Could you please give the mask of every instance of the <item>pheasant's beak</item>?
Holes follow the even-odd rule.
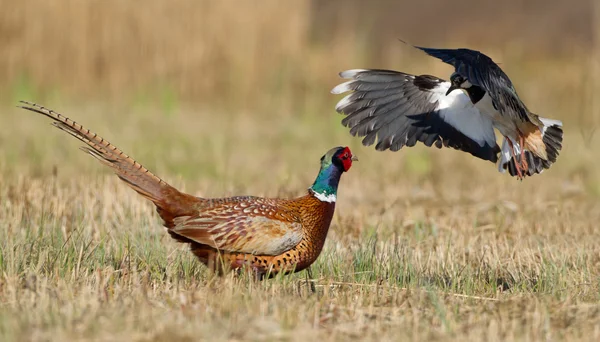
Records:
[[[447,96],[449,94],[453,91],[459,88],[453,85],[451,85],[445,95]]]
[[[353,155],[351,158],[352,161],[358,161],[359,160],[357,156]]]

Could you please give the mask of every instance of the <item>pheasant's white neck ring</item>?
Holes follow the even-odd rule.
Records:
[[[341,168],[333,163],[327,158],[323,161],[318,175],[309,191],[318,199],[323,202],[331,203],[335,203],[338,185],[342,172],[343,172]]]
[[[311,188],[312,191],[314,196],[318,199],[323,202],[334,203],[336,202],[336,194],[332,194],[320,193],[315,191]]]

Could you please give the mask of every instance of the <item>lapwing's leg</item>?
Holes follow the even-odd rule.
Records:
[[[527,162],[527,158],[525,158],[525,137],[521,134],[519,134],[519,145],[521,145],[521,166],[522,166],[524,171],[527,172],[528,169],[529,171],[529,165]]]
[[[520,167],[520,162],[517,162],[513,144],[511,140],[512,139],[506,138],[510,147],[511,155],[515,160],[515,166],[517,173],[517,178],[519,179],[523,179],[523,178]]]

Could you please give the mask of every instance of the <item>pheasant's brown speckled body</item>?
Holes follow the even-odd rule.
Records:
[[[219,264],[218,256],[227,265],[235,269],[239,268],[245,265],[249,266],[259,274],[275,274],[281,272],[301,271],[311,265],[319,255],[323,247],[334,211],[336,204],[321,201],[312,195],[310,189],[308,195],[292,200],[268,199],[253,197],[237,197],[224,199],[228,205],[237,202],[234,217],[246,217],[246,215],[255,215],[255,219],[265,217],[269,219],[283,220],[297,225],[299,229],[298,242],[294,241],[288,245],[289,249],[283,248],[275,254],[248,253],[223,251],[219,254],[217,249],[208,245],[190,241],[192,252],[203,262],[211,267]],[[238,231],[233,231],[227,240],[229,244],[242,242],[249,243],[263,239],[271,239],[271,235],[250,234],[241,235]],[[258,203],[262,206],[264,202],[267,208],[275,210],[269,210],[254,212],[254,209],[247,209]]]
[[[295,199],[275,199],[247,196],[213,199],[199,198],[179,191],[160,179],[106,140],[71,120],[53,111],[31,103],[24,102],[23,108],[42,114],[54,120],[53,125],[87,144],[82,149],[113,169],[120,178],[136,191],[154,203],[170,235],[178,241],[190,244],[191,250],[200,260],[212,269],[222,272],[225,268],[238,269],[247,267],[256,272],[260,277],[302,270],[310,266],[318,257],[323,247],[334,212],[338,184],[342,173],[348,170],[355,158],[347,147],[337,147],[329,151],[321,160],[321,168],[318,176],[306,195]]]

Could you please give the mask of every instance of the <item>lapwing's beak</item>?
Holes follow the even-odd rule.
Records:
[[[453,91],[459,88],[453,85],[451,85],[445,95],[447,96],[449,94]]]
[[[354,161],[358,161],[359,160],[357,156],[353,155],[352,154],[351,160]]]

